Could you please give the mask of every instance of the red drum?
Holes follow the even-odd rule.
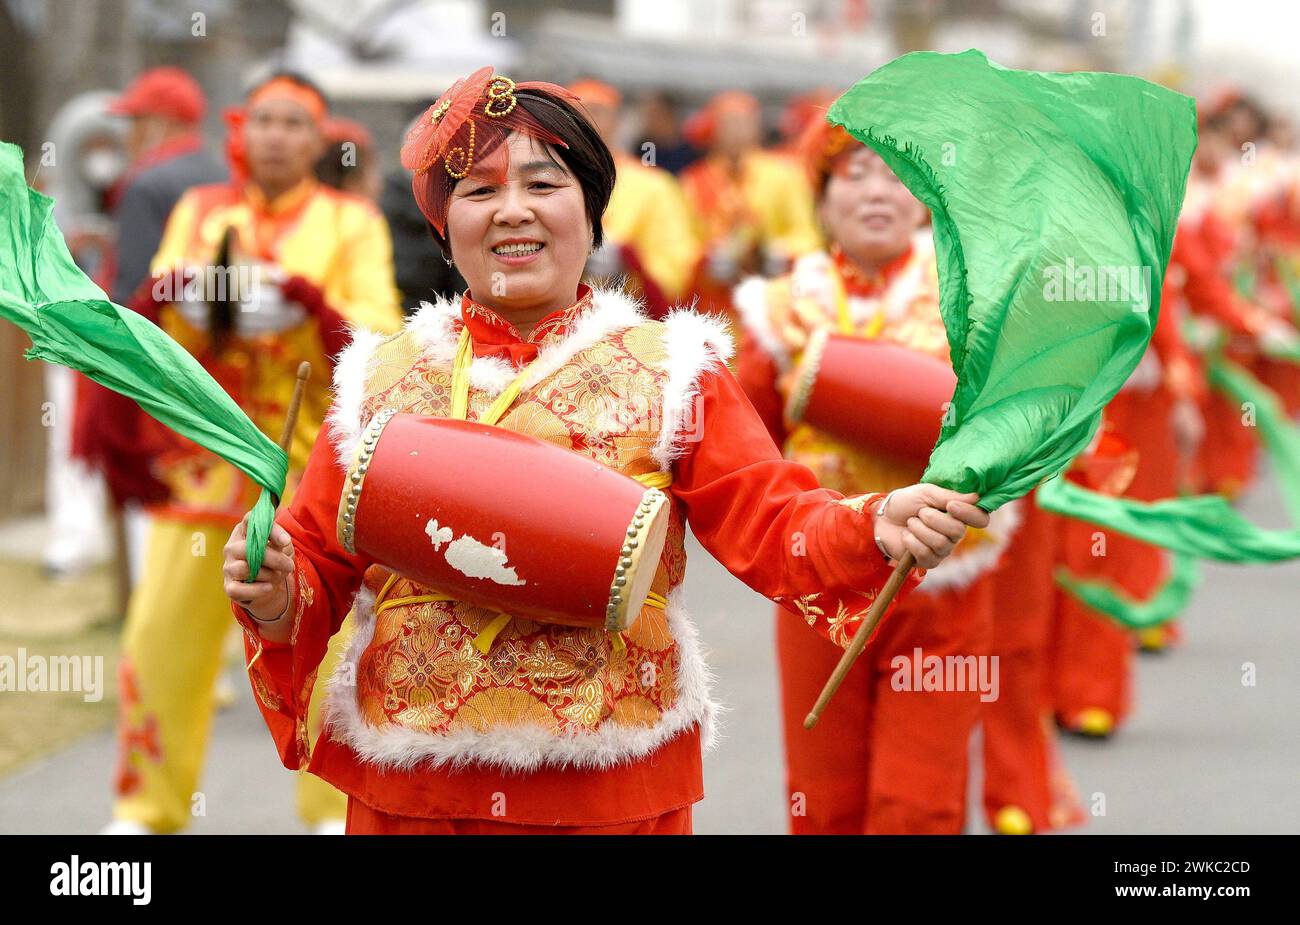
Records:
[[[666,494],[593,460],[530,436],[483,424],[385,410],[373,417],[346,477],[337,526],[340,544],[434,590],[471,604],[541,622],[622,631],[638,617],[658,566],[667,531],[670,510]]]
[[[942,418],[955,389],[956,376],[947,362],[893,343],[834,334],[821,329],[812,336],[795,373],[795,381],[786,408],[786,418],[795,423],[803,421],[841,440],[901,459],[927,461],[939,436]]]

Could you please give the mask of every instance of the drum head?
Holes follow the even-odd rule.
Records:
[[[610,602],[607,611],[606,631],[621,632],[631,626],[639,615],[651,588],[666,540],[671,510],[668,495],[657,489],[647,489],[629,527],[628,541],[622,549],[611,590]]]

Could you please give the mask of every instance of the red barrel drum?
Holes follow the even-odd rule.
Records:
[[[791,423],[803,421],[843,441],[901,459],[927,461],[939,435],[942,418],[956,386],[956,376],[947,361],[891,342],[834,334],[824,330],[814,333],[798,365],[785,412]]]
[[[585,456],[530,436],[483,424],[385,410],[376,415],[366,430],[346,479],[339,510],[338,533],[342,545],[426,586],[471,604],[541,622],[623,631],[639,615],[658,566],[667,531],[670,510],[666,494]]]

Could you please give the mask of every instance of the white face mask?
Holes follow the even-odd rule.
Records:
[[[97,148],[83,155],[81,162],[81,171],[86,181],[96,188],[103,189],[111,185],[122,175],[126,162],[121,154],[111,149]]]

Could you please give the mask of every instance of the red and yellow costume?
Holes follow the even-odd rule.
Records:
[[[628,293],[644,300],[648,313],[655,318],[661,317],[684,296],[698,260],[699,252],[688,204],[678,180],[667,170],[648,165],[619,148],[611,148],[616,167],[616,182],[608,205],[602,217],[605,245],[618,248],[621,259],[618,275],[626,275]],[[615,111],[622,105],[622,96],[614,87],[600,81],[581,80],[570,88],[585,105],[601,105]]]
[[[525,342],[510,323],[472,299],[427,305],[393,338],[360,332],[338,364],[327,439],[318,440],[293,503],[278,519],[294,540],[296,587],[289,644],[266,642],[241,607],[254,691],[286,767],[305,767],[349,794],[351,832],[614,831],[688,831],[690,806],[702,797],[701,746],[712,741],[715,713],[696,633],[682,602],[685,525],[734,574],[768,597],[796,604],[822,637],[844,644],[891,570],[873,540],[872,495],[850,499],[820,486],[806,467],[783,459],[725,365],[732,348],[720,321],[685,311],[652,322],[624,293],[582,289],[575,305],[543,318]],[[539,438],[666,489],[673,505],[669,533],[652,586],[652,599],[620,641],[600,629],[547,625],[515,617],[483,652],[473,643],[498,615],[436,593],[342,548],[336,535],[346,472],[367,422],[382,409],[450,417],[453,371],[463,328],[472,347],[466,420],[478,420],[524,369],[518,396],[496,425]],[[330,685],[325,734],[311,748],[305,714],[324,652],[351,606],[358,628]],[[610,431],[609,403],[628,411]]]
[[[789,261],[823,246],[813,210],[813,194],[803,170],[786,155],[755,148],[734,159],[715,153],[698,160],[681,173],[681,182],[690,210],[702,256],[696,272],[694,288],[700,294],[702,310],[732,313],[729,283],[712,279],[709,270],[711,256],[722,254],[745,274],[765,271],[764,262],[771,259]],[[698,117],[694,132],[699,142],[710,143],[714,123],[728,108],[757,108],[757,102],[746,94],[720,93]]]
[[[968,738],[980,714],[980,691],[902,691],[893,684],[901,659],[912,660],[918,648],[924,656],[979,656],[988,654],[992,619],[992,572],[1017,520],[1016,504],[997,512],[987,530],[971,530],[956,549],[886,621],[814,730],[804,731],[802,721],[840,657],[834,647],[800,630],[784,609],[777,610],[777,630],[793,833],[959,833],[964,822]],[[747,393],[790,459],[806,464],[825,485],[850,494],[870,485],[890,490],[917,482],[925,460],[901,459],[885,451],[847,444],[803,422],[787,427],[783,415],[798,358],[814,332],[830,329],[850,336],[880,338],[947,361],[947,339],[938,306],[938,277],[929,235],[919,235],[907,250],[874,275],[864,274],[840,254],[813,253],[798,259],[791,274],[769,281],[754,279],[737,288],[735,301],[747,336],[738,371]],[[888,409],[863,408],[865,415]]]
[[[190,324],[173,304],[162,306],[162,327],[198,358],[265,434],[279,438],[300,361],[309,360],[317,372],[307,386],[290,451],[290,493],[324,418],[329,398],[324,374],[341,341],[343,321],[391,331],[401,324],[387,226],[370,204],[307,179],[269,203],[256,186],[231,184],[192,188],[174,208],[152,269],[157,277],[185,267],[211,267],[229,228],[242,261],[276,266],[285,274],[284,297],[304,307],[304,320],[285,330],[246,336],[234,332],[218,350],[206,331]],[[162,832],[178,830],[188,820],[211,721],[213,683],[222,662],[222,642],[229,630],[228,602],[222,593],[222,549],[232,528],[254,503],[258,488],[234,468],[196,445],[174,438],[155,462],[156,474],[170,489],[170,500],[156,508],[143,577],[132,598],[121,666],[120,766],[114,817]],[[300,802],[309,822],[317,823],[343,812],[338,796],[313,785]]]
[[[617,180],[602,222],[607,244],[620,248],[631,294],[644,298],[651,314],[659,318],[684,295],[698,259],[698,249],[685,197],[676,178],[666,170],[648,166],[620,151],[615,151]]]

